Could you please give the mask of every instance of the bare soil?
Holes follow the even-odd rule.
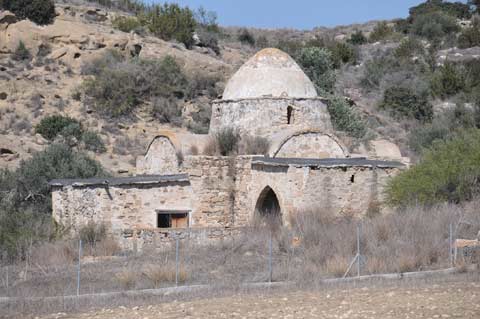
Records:
[[[480,275],[476,274],[458,275],[450,277],[424,280],[385,282],[356,283],[339,286],[323,286],[306,290],[258,292],[234,295],[226,297],[202,299],[191,301],[175,301],[161,304],[123,307],[90,311],[71,315],[59,313],[46,316],[44,319],[62,318],[96,318],[103,319],[142,318],[146,319],[167,318],[379,318],[383,319],[394,318],[480,318]]]

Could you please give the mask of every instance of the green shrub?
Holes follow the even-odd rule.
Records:
[[[151,60],[135,60],[129,61],[121,60],[119,61],[111,56],[106,59],[102,58],[100,62],[94,62],[95,67],[84,67],[84,72],[90,71],[96,76],[85,80],[83,87],[86,98],[84,102],[90,105],[99,112],[107,116],[116,117],[129,114],[146,100],[150,100],[156,97],[161,97],[168,98],[185,96],[188,81],[180,67],[172,57],[168,56],[159,61]]]
[[[56,15],[54,1],[52,0],[2,0],[0,3],[0,9],[8,10],[15,14],[16,17],[21,20],[28,19],[35,23],[41,25],[52,24]]]
[[[151,32],[160,38],[167,41],[174,39],[184,44],[188,49],[194,44],[194,40],[193,36],[195,31],[196,23],[193,12],[187,7],[183,8],[176,4],[166,3],[162,5],[154,5],[141,15],[140,20],[144,21],[143,23],[148,27]]]
[[[452,139],[445,141],[439,141],[425,152],[419,164],[393,178],[387,186],[387,196],[390,204],[396,206],[406,206],[410,204],[431,204],[448,201],[456,203],[472,199],[479,192],[480,170],[478,163],[480,156],[480,129],[471,129],[456,134]]]
[[[368,40],[361,30],[358,30],[352,34],[348,40],[349,43],[355,45],[360,45],[364,44],[368,42]]]
[[[369,37],[369,41],[372,42],[376,42],[386,40],[392,36],[394,32],[393,28],[389,26],[387,22],[383,21],[378,23],[377,23]]]
[[[196,10],[195,15],[195,19],[197,24],[200,28],[201,29],[207,32],[215,33],[219,33],[220,29],[218,23],[218,17],[216,13],[212,11],[208,11],[203,7],[201,6]]]
[[[99,135],[95,132],[89,131],[87,131],[82,134],[81,139],[83,143],[85,149],[97,153],[102,153],[106,152],[106,148],[104,143]]]
[[[357,138],[362,138],[366,135],[367,131],[366,125],[361,119],[359,115],[350,107],[344,99],[338,98],[334,98],[329,101],[328,105],[328,109],[331,119],[333,125],[336,130],[346,132],[350,136]]]
[[[315,47],[309,47],[301,50],[297,59],[297,61],[310,79],[312,80],[316,87],[319,94],[331,93],[335,84],[335,73],[333,69],[333,65],[331,52],[326,49]]]
[[[415,57],[413,56],[418,55],[422,56],[425,55],[425,49],[421,42],[417,39],[413,37],[409,37],[406,39],[402,40],[402,41],[399,46],[395,49],[394,54],[397,58],[405,59],[409,59]]]
[[[337,69],[341,67],[343,63],[344,64],[351,63],[355,64],[357,60],[358,54],[354,47],[348,44],[340,42],[335,42],[333,45],[326,47],[331,51],[332,55],[333,67]]]
[[[380,108],[388,110],[394,116],[398,118],[404,117],[409,118],[414,118],[420,121],[426,122],[431,120],[433,116],[433,108],[428,99],[428,93],[425,92],[421,93],[415,93],[412,89],[405,87],[391,87],[384,91],[383,99],[380,105]]]
[[[428,14],[434,12],[440,12],[455,18],[462,19],[470,19],[471,15],[470,5],[459,2],[451,2],[440,0],[427,0],[426,2],[422,3],[417,6],[410,8],[409,12],[410,14],[410,18],[412,19],[418,16]]]
[[[41,152],[33,154],[32,158],[21,162],[19,168],[14,172],[0,171],[0,251],[6,252],[11,257],[20,256],[29,248],[39,240],[52,240],[57,234],[54,224],[51,219],[51,188],[48,183],[53,179],[62,178],[80,178],[101,177],[108,176],[99,163],[82,153],[74,151],[68,146],[60,144],[53,144]]]
[[[445,37],[446,35],[457,32],[461,29],[457,24],[455,18],[441,12],[432,12],[426,14],[420,15],[415,17],[413,21],[411,31],[416,35],[425,37],[430,40],[433,40]]]
[[[430,82],[431,89],[434,96],[439,97],[443,99],[454,95],[460,92],[465,89],[465,74],[463,69],[459,66],[451,62],[446,62],[443,66],[439,67],[432,76]]]
[[[216,141],[220,155],[225,156],[232,155],[238,152],[238,148],[240,137],[237,131],[232,128],[224,128],[215,134]]]
[[[33,58],[32,57],[29,51],[26,47],[23,41],[19,41],[18,45],[12,55],[12,59],[16,61],[29,61]]]
[[[117,29],[121,31],[129,33],[130,32],[138,29],[142,26],[140,22],[136,17],[118,16],[112,20],[112,26]]]
[[[472,26],[467,28],[463,30],[459,36],[458,41],[458,46],[463,49],[478,46],[480,46],[480,18],[477,18],[472,20]]]
[[[238,40],[243,44],[246,44],[251,46],[255,46],[255,39],[253,35],[246,29],[242,29],[239,34],[238,36]]]
[[[298,57],[299,54],[301,50],[305,48],[302,42],[294,40],[288,40],[280,39],[275,45],[274,47],[279,49],[285,52],[291,56],[292,57]]]
[[[78,138],[82,135],[82,131],[80,122],[72,118],[60,115],[52,115],[44,118],[37,124],[35,128],[35,132],[41,135],[45,138],[49,140],[53,140],[54,139],[66,129],[70,127],[66,132]],[[80,130],[76,130],[77,127]]]

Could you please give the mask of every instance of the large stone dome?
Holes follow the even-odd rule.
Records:
[[[227,84],[223,96],[224,100],[267,97],[313,98],[317,96],[316,90],[313,84],[293,59],[287,54],[279,49],[269,48],[260,51],[245,63],[233,76]]]

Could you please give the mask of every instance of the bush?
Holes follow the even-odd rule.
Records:
[[[458,41],[458,46],[462,49],[469,48],[477,46],[480,46],[480,18],[477,18],[472,20],[472,26],[467,28],[463,30],[459,36]]]
[[[50,240],[57,236],[56,228],[51,219],[51,189],[48,183],[51,179],[64,178],[80,178],[101,177],[107,175],[99,163],[82,153],[73,151],[70,147],[60,144],[53,144],[41,152],[33,154],[32,158],[22,162],[16,172],[0,171],[0,250],[7,251],[11,257],[23,254],[26,248],[40,240]]]
[[[331,51],[332,55],[332,59],[334,68],[340,68],[343,64],[352,63],[356,63],[357,59],[358,53],[355,48],[348,44],[340,42],[336,42],[327,48]]]
[[[164,40],[168,41],[174,39],[184,44],[188,49],[194,44],[194,38],[193,36],[195,31],[196,23],[193,12],[188,7],[182,8],[176,4],[166,3],[162,5],[154,5],[147,10],[140,18],[153,34]]]
[[[91,131],[87,131],[82,134],[81,140],[83,143],[85,149],[97,153],[102,153],[106,152],[106,148],[104,143],[101,138],[97,133]]]
[[[107,116],[116,117],[129,114],[146,100],[163,97],[169,99],[175,97],[183,97],[186,93],[188,81],[180,67],[172,57],[168,56],[159,61],[151,60],[134,60],[130,61],[118,60],[115,56],[108,53],[106,58],[102,58],[98,61],[94,62],[92,66],[83,68],[84,73],[90,72],[96,76],[86,80],[83,85],[84,91],[86,98],[84,103],[91,105],[97,111]]]
[[[219,153],[223,156],[233,155],[233,154],[237,153],[240,139],[238,132],[232,128],[224,128],[215,134],[216,141],[218,148]]]
[[[13,53],[12,55],[12,59],[16,61],[29,61],[33,58],[32,57],[29,51],[26,47],[23,41],[19,41],[19,43],[16,49]]]
[[[80,122],[72,118],[60,115],[52,115],[44,118],[37,124],[35,128],[35,132],[41,135],[48,140],[53,140],[67,128],[70,126],[69,130],[67,130],[68,136],[74,136],[80,138],[82,131]],[[75,128],[80,128],[76,131]]]
[[[461,29],[457,24],[455,18],[441,12],[432,12],[426,14],[420,15],[415,17],[412,24],[411,31],[416,35],[425,37],[430,40],[434,40],[442,38],[449,34],[457,32]]]
[[[112,26],[117,29],[121,31],[129,33],[129,32],[134,31],[140,28],[142,25],[139,20],[135,17],[117,16],[112,21]]]
[[[216,53],[214,54],[220,55],[221,51],[220,52],[220,47],[218,43],[218,34],[204,29],[202,29],[197,32],[200,42],[199,46],[204,47],[206,47],[211,49]]]
[[[448,97],[452,96],[464,90],[465,88],[465,79],[464,70],[459,66],[451,62],[446,62],[443,66],[439,67],[432,76],[430,83],[432,94],[437,97],[444,99]]]
[[[201,6],[196,10],[195,15],[195,19],[198,26],[202,29],[208,32],[215,33],[219,33],[220,29],[217,22],[218,18],[217,13],[212,11],[208,11],[203,7]]]
[[[421,42],[415,38],[413,37],[409,37],[406,39],[402,40],[402,41],[399,46],[395,49],[394,54],[397,58],[404,59],[410,59],[414,57],[415,55],[419,55],[421,56],[425,55],[425,49]]]
[[[387,186],[387,193],[389,204],[396,206],[405,206],[411,204],[431,204],[448,201],[457,203],[470,200],[479,193],[480,169],[478,162],[480,155],[480,129],[471,129],[456,134],[452,139],[445,141],[439,141],[425,152],[419,164],[393,178]]]
[[[203,151],[203,155],[214,156],[228,156],[235,155],[239,153],[240,135],[235,129],[231,128],[223,128],[215,133],[213,137],[209,141],[206,145]]]
[[[332,93],[335,82],[335,74],[333,68],[332,55],[328,50],[316,47],[309,47],[301,50],[299,55],[297,61],[310,79],[312,80],[316,87],[319,94]]]
[[[380,108],[389,110],[392,115],[398,118],[404,117],[409,118],[414,118],[423,122],[430,121],[433,116],[433,108],[428,99],[428,93],[425,92],[421,93],[415,93],[412,89],[405,87],[389,87],[384,93],[383,100],[380,105]]]
[[[344,99],[338,98],[334,98],[328,102],[328,109],[333,125],[336,130],[346,132],[350,136],[357,138],[362,138],[366,135],[367,131],[365,124],[361,119],[357,113],[348,105]]]
[[[8,10],[15,14],[16,17],[21,20],[28,19],[35,23],[41,25],[52,24],[56,15],[54,1],[52,0],[4,0],[0,2],[0,9]]]
[[[269,43],[269,42],[266,36],[262,35],[256,41],[256,47],[260,49],[268,48],[270,46]]]
[[[152,116],[157,119],[162,123],[170,123],[181,127],[182,121],[182,108],[178,105],[177,101],[172,98],[159,97],[155,97],[152,101]]]
[[[455,18],[462,19],[469,19],[471,16],[470,6],[466,4],[459,2],[451,2],[440,0],[429,0],[419,5],[411,8],[410,8],[409,12],[410,14],[409,18],[412,19],[418,16],[428,14],[434,12],[440,12]]]
[[[78,233],[80,238],[84,243],[89,245],[93,247],[99,242],[105,239],[106,237],[106,228],[104,224],[97,224],[93,221],[89,221],[86,225],[80,228]]]
[[[369,37],[369,41],[372,42],[376,42],[385,40],[392,36],[394,32],[393,28],[390,27],[387,22],[383,21],[378,23],[377,24]]]
[[[431,124],[423,125],[414,129],[411,133],[409,139],[410,148],[418,154],[422,153],[424,149],[427,149],[432,146],[435,141],[440,140],[446,140],[448,139],[459,130],[463,129],[480,128],[480,123],[475,119],[478,114],[478,111],[468,109],[460,103],[452,110],[448,110],[442,113],[438,116],[434,118]]]
[[[240,150],[240,154],[249,155],[267,155],[269,151],[271,143],[269,139],[263,137],[257,136],[252,137],[248,135],[246,136],[242,136]]]
[[[209,131],[210,122],[211,118],[211,106],[208,104],[203,104],[199,106],[199,110],[196,112],[191,114],[193,122],[188,124],[188,129],[195,133],[196,134],[207,134]]]
[[[239,34],[238,36],[238,40],[243,44],[246,44],[251,46],[255,46],[255,39],[253,35],[246,29],[242,29]]]
[[[358,30],[352,34],[348,40],[349,43],[353,45],[362,45],[368,42],[367,38],[366,37],[361,30]]]

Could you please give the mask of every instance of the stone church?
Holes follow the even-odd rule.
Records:
[[[374,205],[381,205],[383,190],[388,180],[404,167],[400,152],[371,157],[352,155],[335,135],[324,98],[319,97],[312,82],[289,55],[277,49],[264,49],[247,61],[227,83],[222,99],[213,102],[209,135],[177,134],[167,131],[155,135],[144,156],[137,158],[137,176],[117,178],[56,180],[51,181],[54,219],[63,225],[77,229],[90,221],[105,224],[110,233],[125,247],[138,249],[146,245],[158,245],[170,241],[177,236],[193,238],[200,241],[215,240],[234,235],[239,230],[250,225],[256,217],[274,214],[287,227],[296,215],[308,210],[315,210],[320,214],[327,211],[340,215],[362,216]],[[268,138],[271,143],[268,155],[246,155],[230,157],[191,155],[193,147],[200,151],[216,133],[225,128],[233,128],[241,133]]]

